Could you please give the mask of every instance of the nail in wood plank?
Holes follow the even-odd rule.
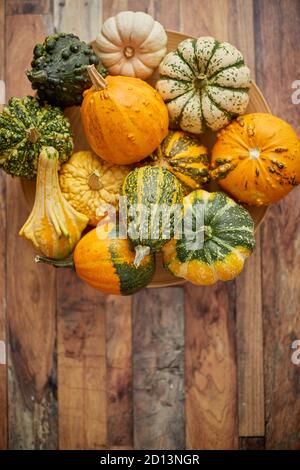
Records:
[[[184,325],[183,298],[183,288],[165,288],[149,290],[145,289],[134,296],[133,317],[133,338],[134,396],[134,449],[181,449],[185,448],[184,415],[184,351]]]
[[[18,232],[28,215],[28,209],[25,204],[19,181],[10,178],[7,185],[7,211],[10,227],[7,251],[7,306],[9,329],[9,440],[10,448],[19,449],[52,449],[57,447],[57,430],[55,368],[55,333],[56,329],[55,312],[55,272],[47,267],[35,265],[33,252],[29,244],[18,236]],[[42,17],[37,15],[19,15],[6,17],[6,47],[7,59],[6,80],[8,97],[12,95],[21,96],[32,92],[24,71],[30,64],[33,48],[36,42],[43,40],[44,32]]]
[[[300,318],[299,314],[300,296],[299,274],[300,256],[300,219],[299,200],[300,192],[298,188],[283,200],[269,209],[268,216],[262,227],[262,258],[264,330],[264,363],[266,402],[266,449],[300,449],[300,396],[299,392],[300,374],[300,367],[291,362],[292,349],[291,345],[294,340],[300,338]],[[295,0],[287,0],[283,2],[267,0],[263,2],[255,0],[255,32],[257,55],[257,81],[263,90],[273,113],[290,122],[300,134],[299,105],[293,104],[291,98],[293,81],[299,78],[300,48],[295,46],[295,40],[300,30],[300,3]],[[270,70],[276,70],[276,81],[270,74]]]
[[[187,449],[228,449],[237,448],[237,418],[236,385],[235,336],[234,321],[234,303],[235,297],[234,282],[225,284],[219,283],[212,287],[198,287],[187,283],[186,290],[186,332],[185,336],[186,346],[186,405]]]

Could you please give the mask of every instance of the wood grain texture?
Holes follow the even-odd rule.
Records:
[[[0,237],[1,241],[0,248],[0,450],[7,449],[7,387],[6,344],[6,203],[6,179],[4,174],[0,171]],[[4,53],[5,43],[4,30],[5,20],[5,8],[4,1],[0,1],[0,80],[4,85],[5,74]],[[0,111],[1,109],[1,100],[0,102]]]
[[[212,287],[199,287],[190,285],[186,285],[185,313],[186,317],[185,332],[186,382],[186,411],[187,449],[233,449],[238,447],[237,435],[236,371],[234,312],[235,288],[234,283],[230,282],[225,285],[219,283]]]
[[[201,306],[201,295],[197,297],[199,304],[192,308],[192,302],[188,302],[187,306],[188,312],[186,330],[186,354],[187,368],[186,372],[187,390],[186,400],[187,406],[187,436],[189,448],[212,448],[216,445],[220,448],[237,447],[236,408],[237,408],[235,351],[228,331],[233,331],[235,327],[234,308],[235,310],[234,283],[230,283],[229,287],[221,284],[216,288],[223,301],[223,306],[208,302],[209,298],[214,296],[214,288],[200,291],[206,295],[206,303]],[[185,1],[181,1],[182,30],[196,36],[210,35],[216,37],[220,40],[232,42],[243,52],[246,61],[253,71],[255,62],[254,52],[253,7],[251,0],[213,0],[208,9],[205,1],[191,0],[187,9]],[[197,375],[194,369],[198,370],[197,359],[206,353],[207,344],[202,351],[203,343],[200,339],[196,342],[195,329],[199,325],[204,332],[211,330],[210,320],[215,316],[220,316],[220,320],[213,324],[212,331],[216,338],[223,338],[223,346],[224,354],[230,354],[223,359],[227,365],[232,383],[227,384],[222,393],[214,393],[215,402],[210,401],[210,384],[201,386],[197,382]],[[245,283],[237,282],[237,316],[244,315],[245,322],[251,315],[251,308],[242,313],[241,309],[245,303],[245,295],[255,292],[253,283],[254,279],[248,274],[247,279],[247,288],[245,292]],[[245,384],[245,388],[239,388],[240,394],[239,398],[250,417],[252,409],[245,397],[246,392],[260,410],[262,395],[253,396],[249,384]],[[210,347],[214,356],[217,377],[218,371],[223,366],[218,363],[217,350],[213,352],[219,343],[212,343]],[[248,369],[249,356],[243,354],[243,362],[239,361],[242,372]],[[195,288],[187,285],[188,299],[195,292]],[[246,324],[239,323],[238,326],[241,330],[239,334],[245,335]],[[201,308],[209,311],[211,315],[205,315],[200,319]],[[254,347],[250,336],[248,342],[250,352]],[[201,363],[199,371],[200,377],[204,375],[201,369],[207,366]],[[259,266],[260,258],[258,253],[254,267]],[[255,295],[251,306],[258,304],[258,300]],[[205,424],[199,417],[203,415],[207,419]],[[232,400],[231,407],[228,412],[227,405]]]
[[[98,293],[82,283],[71,273],[58,273],[58,307],[59,311],[58,328],[59,355],[58,362],[60,399],[59,404],[60,429],[62,430],[59,448],[89,448],[93,449],[118,446],[132,447],[132,375],[131,352],[131,298],[117,298],[113,296],[106,296]],[[100,28],[102,12],[101,2],[95,1],[54,2],[54,26],[57,31],[71,31],[88,42],[97,35]],[[78,298],[78,308],[73,300],[65,300]],[[73,396],[71,406],[69,400],[69,395]],[[77,328],[81,337],[76,338]],[[90,331],[89,324],[94,325]],[[74,325],[77,325],[73,334]]]
[[[184,418],[184,388],[183,384],[184,352],[184,334],[183,289],[179,287],[144,290],[134,296],[133,317],[133,349],[134,393],[134,449],[183,449],[185,445]]]
[[[265,436],[264,389],[263,350],[263,335],[261,273],[261,257],[260,232],[256,235],[257,244],[256,249],[251,258],[247,261],[245,270],[236,281],[237,288],[236,293],[237,349],[238,380],[239,430],[239,436]]]
[[[107,439],[107,409],[105,348],[106,340],[105,311],[106,297],[98,293],[79,281],[74,272],[62,270],[57,274],[58,282],[58,306],[58,392],[59,414],[59,449],[102,449],[106,447]]]
[[[300,449],[300,368],[291,363],[291,345],[294,339],[300,338],[300,322],[299,311],[300,297],[299,274],[300,255],[299,188],[296,188],[290,195],[270,209],[269,215],[262,228],[262,275],[265,349],[264,358],[264,367],[266,390],[266,449]],[[294,42],[300,30],[300,3],[296,0],[286,0],[285,2],[265,0],[254,2],[255,8],[256,43],[257,57],[257,81],[264,91],[273,112],[294,125],[296,130],[300,133],[299,112],[299,105],[293,105],[291,98],[293,81],[299,78],[300,50]],[[270,70],[276,70],[276,81],[271,78]],[[264,55],[258,52],[264,50]]]
[[[264,450],[265,448],[265,441],[264,437],[241,437],[239,440],[239,449],[242,450],[253,450],[255,451],[260,450]]]
[[[55,341],[56,331],[55,308],[55,272],[47,267],[35,266],[33,253],[28,243],[18,237],[18,232],[28,214],[27,208],[21,197],[20,181],[10,179],[7,191],[7,212],[10,225],[7,249],[7,309],[10,347],[9,354],[9,440],[10,448],[18,449],[43,448],[53,449],[57,447],[57,432],[55,368]],[[6,71],[7,96],[21,96],[31,91],[24,72],[30,63],[33,46],[44,37],[43,21],[40,15],[19,15],[6,17],[6,51],[9,58]]]
[[[55,30],[58,32],[67,32],[79,35],[81,40],[88,42],[95,38],[99,34],[100,26],[102,22],[102,0],[53,0],[53,9]]]
[[[6,0],[6,15],[29,14],[49,14],[51,7],[51,0]]]
[[[125,298],[114,296],[108,296],[106,303],[106,323],[107,353],[106,357],[107,371],[107,392],[108,448],[119,446],[129,449],[133,448],[133,421],[132,380],[132,337],[131,308],[132,304],[131,297]]]

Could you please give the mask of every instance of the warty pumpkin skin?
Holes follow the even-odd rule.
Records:
[[[186,189],[190,191],[199,188],[203,184],[208,182],[209,178],[209,160],[207,148],[200,143],[197,139],[182,131],[169,131],[168,135],[163,141],[158,148],[149,158],[149,162],[155,166],[161,166],[166,168],[177,177]]]
[[[62,259],[68,256],[73,250],[88,222],[88,218],[74,209],[63,197],[60,190],[58,179],[58,152],[52,147],[44,147],[41,152],[39,158],[35,200],[33,208],[27,220],[21,229],[19,234],[31,242],[36,251],[50,258],[57,259]]]
[[[90,151],[85,150],[74,153],[68,162],[62,166],[59,176],[60,185],[62,193],[65,198],[75,209],[84,214],[89,218],[89,224],[96,226],[99,221],[105,216],[107,210],[106,203],[117,207],[120,192],[125,176],[129,173],[131,168],[128,166],[119,166],[105,161],[98,157]],[[103,210],[100,209],[103,205]]]
[[[226,194],[219,192],[210,193],[203,190],[196,190],[184,198],[184,216],[190,211],[194,214],[198,210],[203,211],[203,223],[198,225],[203,237],[199,246],[189,248],[190,236],[194,235],[194,231],[185,230],[182,237],[178,239],[174,238],[162,247],[164,267],[174,275],[183,278],[197,285],[210,285],[220,280],[225,281],[233,279],[242,271],[245,260],[251,253],[255,247],[254,228],[254,223],[249,213],[243,207],[238,205]],[[196,226],[193,216],[194,228]]]
[[[270,114],[260,113],[254,113],[240,117],[220,132],[212,151],[211,166],[211,177],[218,180],[219,186],[237,200],[252,205],[268,205],[277,201],[286,195],[300,182],[300,142],[292,127],[287,123],[279,118]]]
[[[54,147],[59,153],[59,161],[62,163],[68,160],[73,150],[73,144],[72,133],[69,120],[63,114],[60,108],[52,106],[47,104],[43,106],[33,97],[28,96],[21,98],[14,97],[10,99],[8,105],[4,107],[3,111],[0,115],[0,166],[4,171],[13,176],[24,177],[28,179],[32,179],[36,177],[39,154],[43,147]]]
[[[94,86],[84,93],[84,98],[81,108],[82,121],[86,137],[91,147],[96,154],[106,160],[116,164],[125,165],[140,161],[153,152],[159,145],[168,132],[168,111],[162,99],[157,91],[145,82],[137,78],[120,76],[108,76],[105,80],[99,75],[94,66],[90,66],[89,71]]]
[[[151,280],[155,271],[155,259],[152,254],[145,256],[138,268],[134,264],[135,253],[130,250],[130,245],[128,239],[109,238],[114,237],[113,232],[115,225],[111,223],[104,223],[86,234],[77,244],[73,254],[73,260],[55,261],[40,257],[36,257],[36,262],[45,262],[53,265],[57,267],[74,267],[77,274],[82,280],[92,287],[100,291],[108,294],[123,295],[131,295],[146,286]]]

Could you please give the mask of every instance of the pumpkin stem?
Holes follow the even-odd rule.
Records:
[[[101,181],[99,172],[96,169],[95,171],[91,173],[88,177],[87,183],[91,190],[93,190],[97,191],[103,188],[103,185]]]
[[[140,264],[146,255],[147,256],[150,252],[150,248],[149,246],[145,246],[139,245],[135,247],[135,253],[134,266],[139,268]]]
[[[35,258],[35,262],[38,263],[42,263],[49,264],[55,267],[60,268],[70,268],[74,269],[74,263],[72,259],[58,260],[51,259],[44,256],[38,255],[36,255]]]
[[[134,55],[135,51],[133,47],[128,45],[124,48],[123,53],[126,58],[132,58]]]
[[[90,78],[93,84],[97,91],[100,91],[108,87],[108,83],[106,81],[97,70],[95,66],[96,65],[90,65],[86,67]]]
[[[37,142],[40,137],[40,135],[36,129],[37,128],[31,127],[27,132],[27,137],[30,142],[34,144]]]

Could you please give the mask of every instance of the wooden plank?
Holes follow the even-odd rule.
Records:
[[[299,249],[300,239],[300,218],[299,199],[300,191],[298,187],[291,194],[278,204],[274,205],[269,211],[268,217],[262,227],[262,259],[264,330],[264,364],[266,399],[266,449],[300,449],[300,399],[299,390],[300,368],[291,362],[291,345],[294,339],[300,338],[300,323],[299,310],[300,298],[299,273],[300,253]],[[262,52],[257,55],[257,81],[263,90],[273,112],[292,124],[299,134],[300,130],[299,115],[299,107],[291,102],[292,84],[299,76],[300,51],[298,47],[294,47],[294,41],[300,29],[300,3],[296,0],[286,0],[285,2],[265,0],[264,2],[255,1],[255,24],[256,50]],[[276,81],[270,75],[270,69],[277,70]]]
[[[6,15],[29,14],[46,14],[50,13],[51,5],[51,0],[6,0]]]
[[[183,385],[184,353],[184,331],[183,291],[182,287],[144,290],[134,296],[133,319],[134,415],[134,449],[183,449],[185,445],[184,418],[184,389]]]
[[[58,307],[58,387],[59,409],[59,449],[102,449],[106,447],[107,438],[106,391],[105,337],[106,333],[105,318],[105,297],[88,287],[77,279],[75,273],[63,271],[58,272]]]
[[[33,252],[27,242],[18,237],[18,232],[29,212],[23,198],[19,180],[9,178],[7,186],[7,211],[9,223],[9,235],[7,243],[7,311],[9,330],[9,446],[14,449],[54,449],[57,445],[56,386],[55,379],[55,333],[56,329],[55,308],[55,272],[49,268],[35,265]],[[31,61],[33,45],[43,39],[44,31],[42,17],[37,15],[6,16],[6,51],[7,55],[6,80],[8,97],[13,95],[20,96],[31,92],[30,86],[26,78],[24,71]]]
[[[183,448],[184,442],[183,371],[183,323],[180,317],[183,311],[183,292],[181,288],[168,290],[166,289],[143,291],[135,296],[133,308],[134,388],[134,442],[135,448],[147,449],[152,448],[170,449]],[[103,0],[103,19],[111,16],[122,10],[145,11],[172,29],[179,29],[179,2],[166,0],[162,2],[156,2],[145,0],[111,1]],[[153,378],[153,386],[149,383]],[[174,358],[175,366],[171,363]],[[142,366],[145,360],[147,365]],[[176,350],[177,346],[181,350]],[[166,353],[167,357],[163,358]]]
[[[229,289],[234,289],[234,283],[230,283],[229,287],[221,284],[214,288],[199,289],[200,294],[196,297],[201,303],[201,295],[205,296],[205,301],[202,307],[190,302],[188,306],[188,312],[186,330],[187,394],[186,398],[187,406],[187,436],[189,448],[224,448],[237,446],[236,410],[237,406],[236,389],[236,374],[235,351],[232,344],[233,339],[227,332],[234,331],[235,325],[234,315],[235,301]],[[232,42],[242,51],[249,66],[253,71],[255,62],[254,56],[253,9],[252,0],[212,0],[208,9],[206,1],[191,0],[187,9],[186,2],[181,1],[182,27],[185,33],[195,36],[211,35],[216,37],[220,40]],[[206,377],[202,390],[201,379],[197,378],[199,373],[202,378],[202,368],[210,368],[208,364],[197,365],[197,358],[210,353],[214,359],[215,373],[217,377],[223,366],[218,360],[217,342],[207,346],[201,340],[197,340],[196,333],[199,328],[203,336],[208,332],[217,338],[222,337],[224,352],[229,357],[223,357],[232,383],[227,383],[222,393],[214,393],[214,402],[210,396],[212,385]],[[248,283],[246,292],[241,280],[237,282],[237,314],[239,318],[242,313],[241,307],[245,304],[245,296],[254,292],[254,281],[249,273],[247,279]],[[251,390],[245,385],[245,390],[240,388],[240,401],[245,404],[244,392],[247,390],[256,406],[260,409],[262,395],[252,397]],[[252,311],[248,308],[243,323],[237,324],[243,335]],[[222,299],[226,309],[211,302],[216,290]],[[253,301],[259,315],[259,292]],[[196,292],[194,287],[187,286],[187,290],[189,298]],[[244,363],[240,362],[241,368],[247,366],[248,356],[243,356]],[[259,254],[254,261],[254,270],[259,267]],[[210,313],[200,318],[199,313],[201,308]],[[233,416],[228,412],[226,405],[230,400]],[[212,326],[209,322],[215,315],[218,319]],[[246,406],[249,417],[251,411],[248,401]],[[253,350],[254,346],[249,338],[249,349]],[[225,377],[221,375],[223,382],[225,382]],[[197,373],[193,370],[196,366]],[[204,416],[206,421],[201,421]],[[200,380],[200,386],[196,381]],[[208,386],[205,381],[208,380]]]
[[[107,404],[108,426],[108,447],[111,448],[117,446],[129,449],[133,447],[133,414],[132,391],[132,346],[131,299],[114,296],[108,296],[106,301],[107,353],[106,359],[107,363]]]
[[[238,384],[239,410],[239,436],[265,436],[264,392],[263,353],[262,302],[261,279],[261,266],[260,233],[256,235],[257,245],[254,253],[247,263],[245,270],[236,281],[237,286],[236,299],[237,344]]]
[[[186,300],[185,304],[186,316],[185,334],[186,364],[186,409],[187,449],[228,449],[237,448],[237,418],[236,385],[235,342],[234,315],[235,287],[234,281],[224,285],[220,283],[212,287],[199,287],[190,285],[186,285]]]
[[[1,241],[0,250],[0,450],[7,449],[7,387],[6,344],[6,203],[6,179],[4,173],[0,171],[0,237]],[[4,59],[5,39],[4,35],[5,9],[4,1],[0,1],[0,57]],[[0,59],[0,111],[5,99],[4,92],[5,85],[4,84],[5,75],[4,64],[4,60]]]
[[[56,32],[66,32],[75,34],[79,36],[81,40],[88,42],[95,38],[99,34],[100,26],[102,22],[102,1],[96,0],[53,0],[54,24]]]
[[[100,294],[81,283],[73,274],[64,272],[58,274],[59,283],[58,292],[59,317],[58,322],[58,334],[59,350],[58,365],[59,387],[60,448],[71,448],[94,449],[108,447],[132,448],[132,375],[131,352],[131,298],[117,298]],[[102,13],[101,2],[87,1],[64,2],[54,1],[54,26],[57,31],[71,31],[88,42],[97,35],[100,27]],[[81,340],[76,339],[76,328],[81,331]],[[93,323],[93,332],[89,331],[89,323]],[[69,400],[70,392],[72,396],[72,405]],[[90,383],[94,384],[91,389]]]

